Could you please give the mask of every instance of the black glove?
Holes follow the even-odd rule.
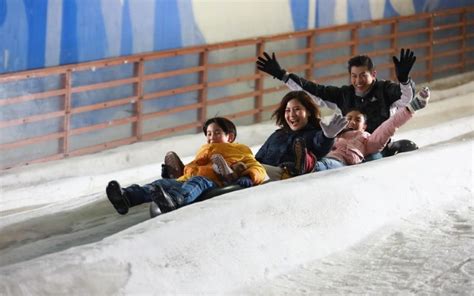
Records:
[[[282,80],[283,77],[286,72],[285,70],[281,68],[276,58],[274,53],[272,53],[272,57],[270,57],[268,53],[266,52],[263,53],[264,57],[258,57],[258,61],[256,62],[257,66],[258,69],[269,74],[275,78]]]
[[[408,81],[408,77],[409,73],[413,66],[416,60],[416,56],[414,56],[414,52],[409,49],[406,49],[406,52],[402,47],[400,54],[400,60],[399,60],[394,56],[392,57],[396,72],[397,78],[400,83],[405,83]]]
[[[244,188],[251,187],[253,184],[252,180],[248,177],[246,176],[242,176],[244,177],[240,177],[235,183],[239,185]]]
[[[161,169],[161,177],[164,179],[168,179],[170,178],[167,166],[164,164],[162,164]]]

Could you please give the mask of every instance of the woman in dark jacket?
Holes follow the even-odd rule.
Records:
[[[269,137],[256,154],[256,159],[263,164],[271,180],[278,180],[305,173],[310,172],[317,158],[321,158],[329,152],[334,142],[335,136],[346,126],[347,122],[341,115],[335,115],[327,125],[320,121],[321,116],[319,108],[311,97],[304,91],[292,91],[285,95],[281,101],[279,106],[271,116],[276,119],[276,123],[280,128]]]

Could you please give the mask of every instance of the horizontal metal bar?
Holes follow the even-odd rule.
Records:
[[[351,57],[349,56],[342,56],[332,59],[326,59],[320,62],[316,62],[312,64],[314,68],[319,68],[323,66],[333,65],[335,64],[339,64],[343,63],[346,64],[348,59]]]
[[[113,127],[130,123],[138,121],[136,116],[131,116],[125,118],[117,119],[98,124],[86,126],[84,127],[72,129],[70,130],[69,135],[72,136],[98,130]]]
[[[45,135],[27,138],[27,139],[1,144],[0,145],[0,150],[9,150],[28,145],[33,144],[35,144],[51,140],[56,140],[64,137],[64,132],[55,132],[57,133],[53,133]]]
[[[458,62],[460,63],[450,64],[444,65],[436,67],[433,70],[433,72],[437,72],[436,73],[445,71],[445,70],[461,68],[463,67],[463,63],[462,62]]]
[[[453,50],[449,51],[439,52],[433,53],[433,59],[443,57],[451,56],[455,55],[459,55],[462,54],[463,50],[461,49],[456,49],[458,50]]]
[[[137,141],[137,137],[130,137],[126,138],[112,141],[105,143],[99,144],[92,146],[82,148],[71,151],[65,155],[70,157],[72,156],[76,156],[93,153],[96,152],[121,146],[126,145],[133,143]]]
[[[459,28],[463,26],[463,22],[458,22],[458,23],[443,25],[439,26],[435,26],[433,27],[433,31],[440,31],[455,28]]]
[[[145,100],[155,99],[161,97],[179,94],[189,92],[200,90],[204,88],[204,84],[198,84],[194,85],[191,85],[183,87],[168,90],[157,92],[149,93],[144,95],[143,98]]]
[[[359,44],[363,44],[370,43],[377,41],[381,41],[385,40],[394,39],[395,35],[396,34],[387,34],[383,35],[366,38],[362,38],[358,40]]]
[[[190,74],[197,73],[201,72],[205,70],[205,66],[196,66],[198,67],[193,67],[189,68],[181,69],[170,71],[151,74],[144,75],[143,78],[145,80],[150,80],[166,78],[176,76]]]
[[[181,131],[193,129],[200,127],[201,127],[201,123],[199,122],[193,122],[191,123],[190,123],[168,128],[153,132],[147,133],[142,136],[143,140],[149,140],[168,135],[171,133],[179,132]]]
[[[11,169],[23,166],[39,163],[51,161],[62,159],[65,157],[63,153],[57,153],[59,154],[55,154],[35,159],[27,161],[23,161],[21,162],[3,166],[4,167],[0,167],[0,170],[4,170]]]
[[[242,65],[246,64],[255,63],[257,59],[254,55],[253,57],[245,58],[232,61],[225,62],[213,64],[208,64],[207,67],[209,69],[213,69],[226,68],[231,66]]]
[[[65,93],[65,89],[59,89],[57,90],[53,90],[39,93],[35,93],[16,97],[3,99],[0,99],[0,106],[23,103],[29,101],[37,100],[41,99],[45,99],[57,96],[63,96]]]
[[[187,111],[191,110],[195,110],[202,107],[204,105],[201,103],[197,103],[193,104],[190,104],[172,108],[166,109],[160,111],[148,113],[142,115],[143,120],[148,120],[154,118],[160,117],[161,116],[165,116],[173,114]]]
[[[243,93],[225,97],[216,99],[208,99],[207,104],[209,106],[217,105],[233,101],[239,100],[244,98],[253,97],[260,94],[260,92],[258,91],[250,91],[252,92]]]
[[[261,109],[252,109],[250,110],[245,110],[243,111],[230,114],[227,114],[224,116],[230,119],[236,119],[241,117],[253,115],[261,112]]]
[[[209,82],[208,82],[207,86],[210,88],[214,87],[218,87],[227,85],[235,83],[248,81],[257,79],[259,76],[259,74],[250,74],[252,75],[247,75],[238,77],[225,79],[217,81]]]
[[[444,44],[456,41],[460,41],[463,40],[463,36],[454,36],[449,38],[439,39],[433,40],[433,45],[437,45]]]
[[[84,92],[103,89],[109,88],[126,85],[129,84],[137,83],[138,81],[138,77],[132,77],[130,78],[129,78],[99,83],[73,87],[71,88],[71,92],[74,93]]]
[[[64,116],[65,114],[64,110],[60,110],[62,111],[59,111],[47,113],[35,115],[30,116],[18,119],[16,119],[5,121],[0,121],[0,128],[4,128],[23,124],[27,124],[35,122]]]
[[[80,113],[93,111],[105,109],[119,106],[136,103],[139,97],[135,96],[131,96],[133,97],[122,98],[124,99],[118,99],[110,101],[94,104],[90,105],[71,108],[71,114],[76,114]]]

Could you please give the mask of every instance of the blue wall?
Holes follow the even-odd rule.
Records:
[[[203,44],[209,39],[215,42],[216,31],[209,30],[202,32],[200,29],[215,13],[210,6],[209,15],[196,15],[206,13],[205,9],[192,9],[202,5],[202,1],[182,0],[0,0],[0,73],[11,72],[100,59],[117,56]],[[382,7],[383,11],[375,16],[369,0],[287,0],[289,3],[269,3],[275,7],[272,13],[249,11],[247,18],[231,10],[220,9],[219,13],[230,18],[241,18],[248,22],[254,21],[256,30],[240,32],[239,38],[244,38],[267,34],[262,23],[271,18],[285,19],[291,26],[282,25],[279,31],[285,32],[332,25],[338,23],[351,22],[399,15],[408,12],[399,10],[398,6],[413,7],[416,13],[470,5],[470,0],[437,1],[427,0],[408,0],[404,1],[384,0],[377,1],[377,7]],[[220,30],[238,31],[239,29],[223,25]],[[339,11],[342,6],[346,11]]]

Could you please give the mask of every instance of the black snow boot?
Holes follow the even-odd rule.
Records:
[[[162,186],[160,184],[156,184],[156,189],[154,193],[151,197],[153,201],[157,204],[162,213],[164,213],[175,210],[177,207],[178,209],[178,204],[170,194],[164,190]],[[181,201],[181,197],[179,201]]]
[[[383,156],[387,157],[395,155],[399,153],[413,151],[418,149],[418,146],[413,142],[409,140],[404,139],[389,143],[382,152]]]
[[[119,214],[124,215],[128,213],[130,206],[130,202],[127,197],[120,185],[117,181],[114,180],[109,182],[106,188],[106,193],[109,200]]]

